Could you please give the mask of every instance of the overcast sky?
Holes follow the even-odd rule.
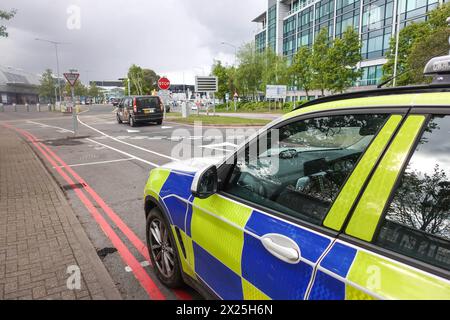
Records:
[[[125,76],[129,66],[134,63],[155,70],[158,74],[170,77],[173,83],[182,83],[184,74],[187,83],[193,83],[194,74],[201,74],[209,71],[214,59],[218,59],[230,64],[234,63],[234,48],[220,44],[224,41],[239,46],[246,42],[251,41],[257,26],[250,21],[265,10],[266,0],[1,0],[0,9],[7,10],[14,8],[18,10],[16,17],[7,23],[9,38],[0,38],[0,64],[20,68],[37,74],[50,67],[56,72],[56,62],[54,46],[34,39],[39,38],[70,43],[60,46],[60,67],[61,73],[71,68],[78,69],[82,75],[82,81],[93,80],[110,80]]]

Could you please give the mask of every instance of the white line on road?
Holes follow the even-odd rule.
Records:
[[[135,160],[137,160],[152,166],[156,168],[160,167],[160,166],[154,163],[150,162],[138,157],[123,151],[104,144],[99,142],[92,139],[85,139],[88,141],[117,152],[127,156]],[[51,126],[35,122],[34,123],[38,125],[43,125],[52,128],[61,130],[65,130],[69,132],[73,133],[73,131],[62,128],[61,127]]]
[[[73,131],[63,128],[49,125],[37,122],[31,121],[26,121],[29,123],[35,124],[43,127],[52,128],[60,130],[66,132],[74,133]]]
[[[81,164],[67,165],[70,167],[74,167],[89,166],[94,165],[107,164],[112,163],[123,162],[127,161],[134,160],[134,158],[128,158],[126,159],[122,159],[106,161],[97,162],[85,163]],[[59,167],[62,168],[62,166]],[[53,168],[55,168],[54,166]]]
[[[174,161],[178,161],[179,159],[174,158],[163,154],[146,149],[120,140],[105,133],[101,131],[86,124],[82,121],[79,119],[77,120],[83,125],[90,129],[95,131],[102,135],[107,137],[113,140],[118,142],[129,146],[140,150],[149,153],[154,154],[161,157]]]
[[[100,145],[104,147],[112,150],[127,156],[134,159],[135,160],[137,160],[152,166],[156,168],[160,167],[160,166],[156,164],[145,160],[123,151],[112,147],[99,142],[92,139],[86,139],[87,141]]]

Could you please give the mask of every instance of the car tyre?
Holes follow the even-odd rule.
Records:
[[[130,127],[136,127],[136,123],[133,117],[131,115],[129,118],[129,123]]]
[[[122,124],[124,122],[120,119],[120,115],[118,114],[117,114],[117,120],[118,124]]]
[[[158,126],[159,125],[162,125],[163,121],[164,120],[160,120],[156,122]]]
[[[152,264],[156,274],[160,281],[166,286],[170,288],[181,288],[184,284],[182,277],[180,258],[178,254],[178,250],[169,224],[158,208],[155,208],[150,211],[147,218],[146,229],[147,245]]]

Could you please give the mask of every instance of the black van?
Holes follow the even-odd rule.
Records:
[[[122,99],[118,105],[117,116],[117,120],[119,124],[126,122],[132,127],[135,127],[137,123],[151,122],[155,122],[159,125],[161,125],[163,121],[164,110],[164,106],[161,100],[158,96],[129,96]]]

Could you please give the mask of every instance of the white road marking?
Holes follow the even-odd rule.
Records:
[[[150,262],[149,261],[145,261],[140,263],[142,267],[148,267],[150,266]],[[132,272],[132,271],[131,267],[127,266],[126,265],[125,270],[128,273]]]
[[[86,141],[93,143],[117,152],[127,156],[128,157],[132,158],[135,160],[140,161],[147,164],[152,166],[156,168],[159,168],[160,166],[154,163],[150,162],[138,157],[118,149],[112,147],[101,143],[92,139],[86,139]],[[52,126],[47,126],[49,127],[62,130],[66,130],[66,129],[58,127]],[[73,131],[69,130],[66,131],[73,133]],[[41,123],[37,123],[37,121],[35,124],[41,125]]]
[[[138,130],[127,130],[129,134],[130,133],[139,133],[142,131]]]
[[[122,162],[133,160],[135,159],[133,158],[128,158],[126,159],[122,159],[106,161],[95,162],[79,164],[69,165],[67,166],[71,167],[78,167],[96,165],[113,163]],[[62,168],[62,166],[59,167]],[[104,148],[103,146],[102,148]],[[54,166],[53,168],[55,168]]]
[[[132,158],[135,160],[137,160],[152,166],[156,168],[159,168],[160,166],[156,164],[145,160],[123,151],[112,147],[101,143],[97,141],[90,139],[86,139],[87,141],[98,144],[99,145],[117,152]]]
[[[163,130],[172,129],[173,127],[166,126],[162,126],[161,129]]]
[[[88,128],[97,132],[104,136],[105,136],[113,140],[118,142],[132,147],[145,152],[160,156],[161,157],[174,161],[178,161],[179,159],[174,158],[163,154],[146,149],[120,140],[105,133],[101,131],[86,124],[82,121],[79,118],[78,120],[80,123]]]
[[[26,122],[31,123],[37,125],[38,125],[42,128],[52,128],[57,129],[64,133],[68,132],[70,133],[74,133],[73,131],[63,128],[49,125],[32,121],[28,121]]]

